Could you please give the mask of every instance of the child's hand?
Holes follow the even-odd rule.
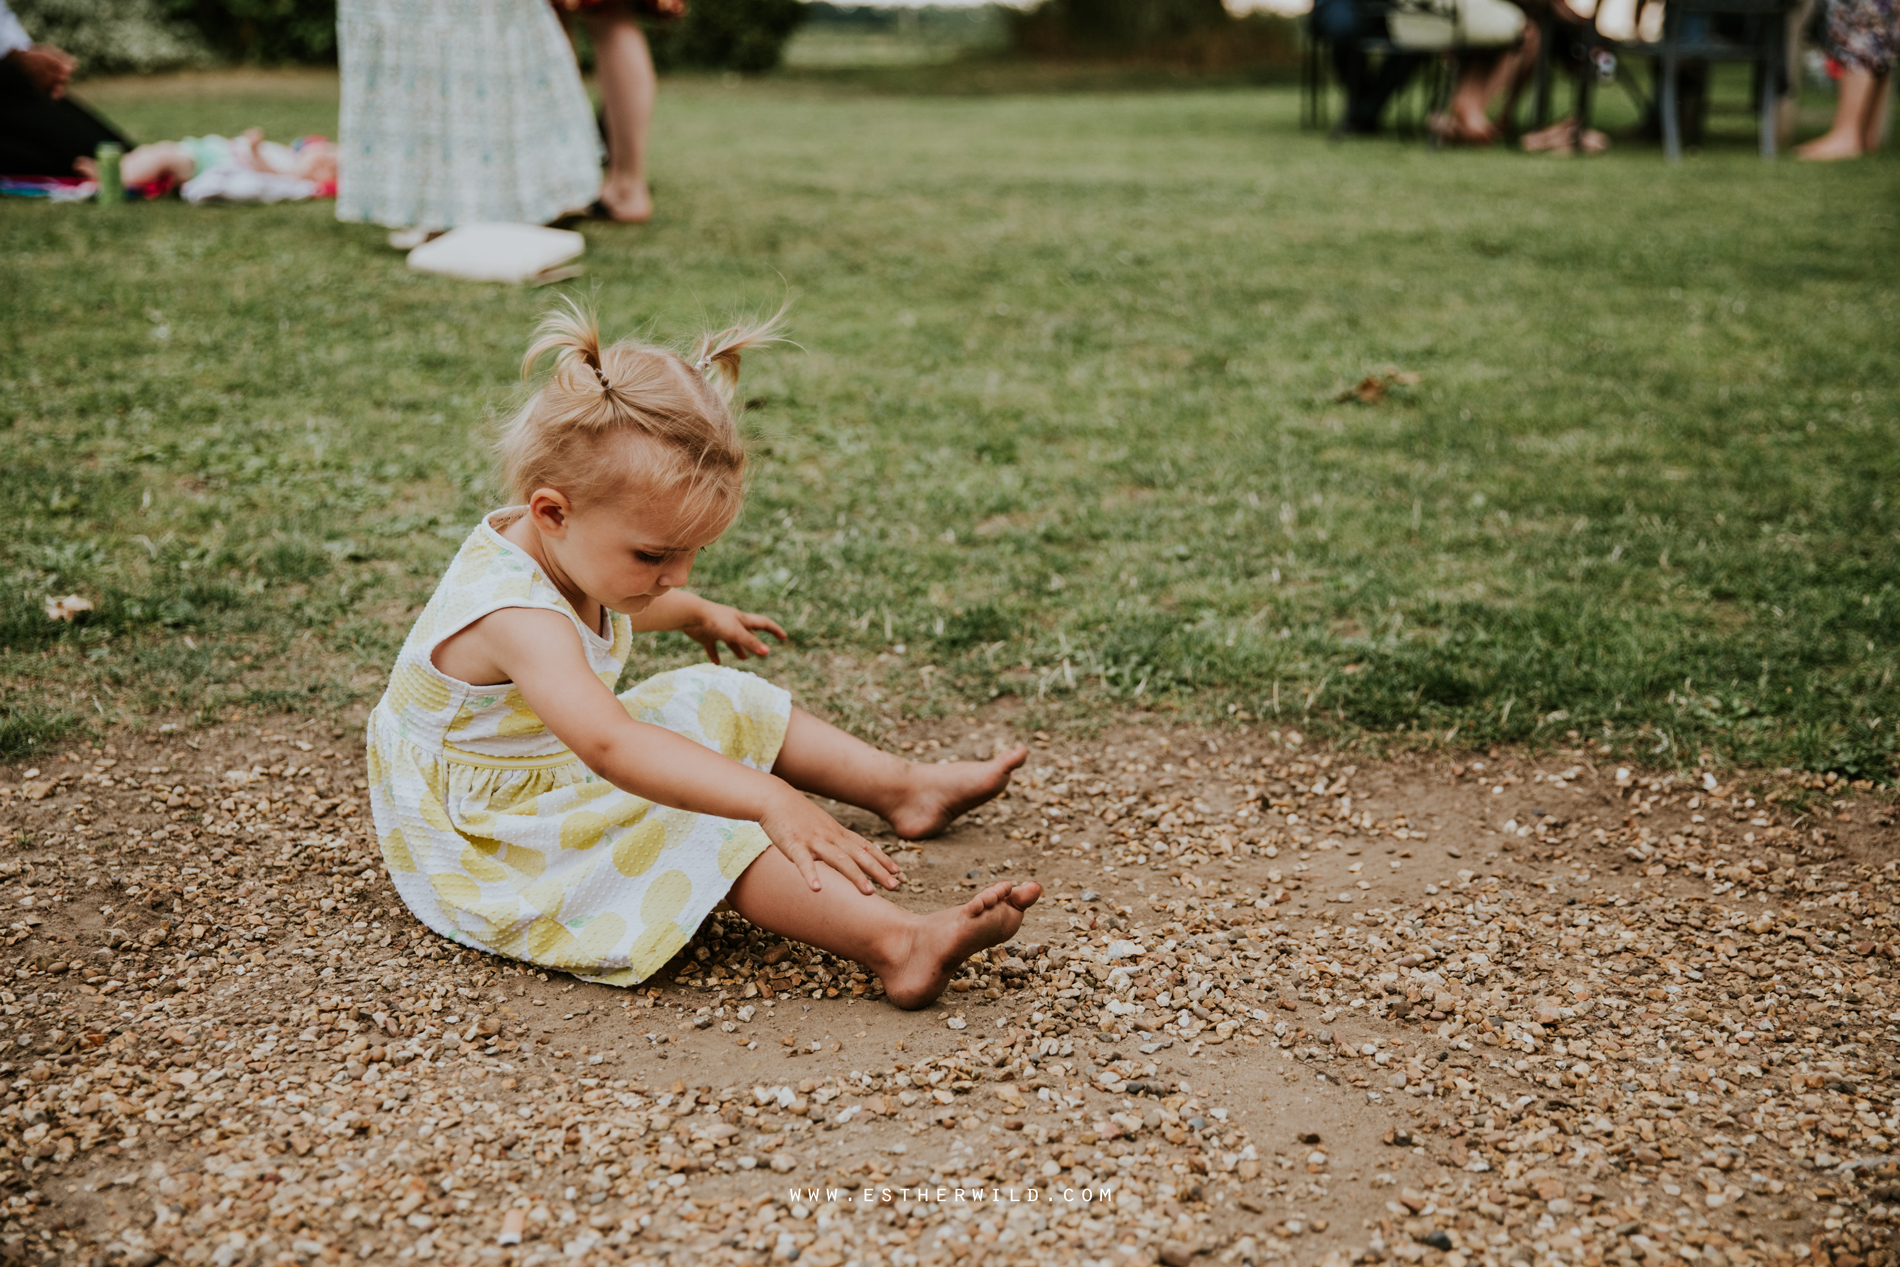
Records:
[[[821,888],[818,866],[820,860],[854,884],[864,895],[876,892],[872,876],[887,888],[896,889],[902,879],[895,863],[879,849],[843,825],[787,785],[784,794],[759,821],[774,846],[793,862],[815,892]]]
[[[727,605],[701,600],[698,610],[690,620],[680,626],[680,631],[704,647],[713,664],[720,664],[719,643],[725,642],[741,661],[755,655],[762,657],[769,655],[769,648],[753,630],[765,630],[784,642],[788,636],[781,627],[765,616],[744,612]]]

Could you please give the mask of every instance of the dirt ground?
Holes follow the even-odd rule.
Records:
[[[368,827],[358,721],[263,720],[136,738],[0,770],[0,970],[0,1261],[29,1263],[538,1262],[1061,1263],[1662,1263],[1886,1265],[1899,1208],[1894,810],[1871,791],[1781,773],[1750,791],[1721,774],[1650,776],[1589,750],[1370,761],[1267,728],[1206,733],[1133,722],[1085,742],[1015,734],[1006,711],[905,730],[917,760],[984,754],[1020,737],[1035,750],[1011,794],[921,848],[879,836],[907,868],[906,905],[939,906],[996,877],[1038,878],[1049,891],[1012,944],[972,964],[933,1008],[899,1012],[857,968],[716,915],[659,978],[628,991],[538,973],[444,943],[401,909]]]

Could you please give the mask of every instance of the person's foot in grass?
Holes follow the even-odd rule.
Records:
[[[1456,112],[1434,114],[1428,119],[1427,126],[1442,143],[1453,143],[1481,148],[1493,144],[1501,136],[1496,127],[1482,114],[1472,117]]]
[[[1861,157],[1878,149],[1882,141],[1889,105],[1892,77],[1888,75],[1877,78],[1868,70],[1850,66],[1844,70],[1838,85],[1835,115],[1827,133],[1797,148],[1797,158],[1807,161],[1843,161]]]
[[[610,219],[620,223],[645,223],[652,217],[653,203],[647,183],[644,179],[610,180],[601,188],[598,204]]]
[[[1795,154],[1800,160],[1821,162],[1851,160],[1861,157],[1864,153],[1858,132],[1835,129],[1798,147]]]

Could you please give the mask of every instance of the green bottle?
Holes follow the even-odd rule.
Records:
[[[123,148],[115,142],[105,141],[98,145],[95,154],[98,177],[96,200],[99,205],[116,205],[124,202],[124,188],[121,175],[121,163]]]

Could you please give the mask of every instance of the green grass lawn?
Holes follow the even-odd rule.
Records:
[[[870,94],[833,81],[667,81],[654,140],[659,220],[644,228],[587,226],[586,276],[562,288],[598,302],[607,329],[682,336],[733,311],[771,308],[790,287],[799,344],[747,363],[759,471],[747,515],[702,561],[702,589],[787,620],[798,646],[773,667],[855,725],[1017,694],[1050,722],[1087,725],[1130,705],[1317,730],[1455,734],[1454,742],[1550,741],[1574,730],[1649,762],[1728,758],[1891,777],[1900,712],[1900,484],[1895,253],[1900,164],[1763,165],[1736,124],[1675,170],[1634,142],[1593,160],[1428,150],[1387,140],[1339,147],[1298,131],[1291,89],[947,96]],[[202,210],[172,203],[119,209],[0,205],[0,491],[5,514],[0,743],[20,754],[63,725],[210,715],[240,704],[322,709],[373,696],[410,615],[477,514],[499,503],[484,446],[535,318],[555,294],[419,277],[369,228],[336,224],[328,205]],[[277,135],[335,127],[332,79],[262,75],[96,85],[89,94],[143,138],[266,124]],[[40,602],[75,590],[99,605],[82,627],[49,623]],[[1337,397],[1386,368],[1419,376],[1371,404]],[[640,664],[684,658],[691,647],[664,639]]]

